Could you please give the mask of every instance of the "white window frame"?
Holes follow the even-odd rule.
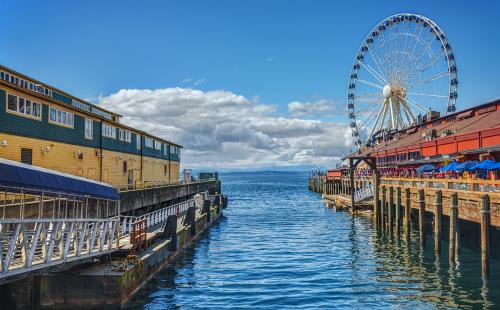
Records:
[[[154,149],[159,150],[161,150],[162,144],[160,141],[156,140],[154,140]]]
[[[85,130],[84,128],[85,135],[85,139],[92,140],[93,140],[93,120],[88,118],[85,118]]]
[[[32,118],[38,120],[42,120],[41,113],[41,103],[27,99],[11,93],[6,93],[6,112],[14,114],[25,117]],[[9,96],[15,97],[15,104],[16,108],[17,109],[13,110],[9,108]],[[23,103],[23,107],[21,112],[21,107],[20,103],[21,99]],[[30,107],[28,112],[27,106]]]
[[[73,113],[50,106],[49,109],[49,114],[48,119],[49,123],[69,128],[74,128],[74,115]],[[55,114],[55,120],[52,116],[52,112],[56,113]]]
[[[136,147],[139,151],[142,147],[141,135],[140,134],[136,134]]]
[[[144,138],[145,142],[145,146],[149,148],[154,148],[154,144],[153,146],[154,143],[152,138],[148,137],[144,137],[145,139]]]
[[[129,143],[131,143],[131,131],[122,129],[119,129],[119,140],[122,141]]]
[[[105,137],[113,139],[116,139],[116,127],[103,123],[102,126],[102,136]]]

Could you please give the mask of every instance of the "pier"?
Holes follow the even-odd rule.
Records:
[[[455,260],[460,249],[460,237],[464,232],[460,228],[460,221],[470,222],[479,225],[479,239],[481,251],[482,273],[484,277],[488,277],[491,241],[490,243],[490,231],[500,229],[500,183],[495,180],[428,179],[391,177],[379,177],[374,172],[371,177],[361,176],[353,178],[354,186],[350,186],[352,179],[344,175],[336,176],[319,175],[309,178],[310,189],[322,194],[326,205],[341,210],[346,210],[354,215],[368,211],[378,230],[398,238],[409,240],[411,227],[410,222],[410,217],[417,218],[420,246],[425,246],[426,220],[432,218],[435,251],[438,256],[444,250],[449,251],[450,262]],[[443,217],[448,217],[449,229],[449,235],[443,235],[442,230]],[[443,249],[441,245],[443,239],[447,239],[449,243],[449,249]],[[323,186],[317,188],[316,183]]]
[[[70,307],[76,309],[119,307],[138,291],[143,285],[166,265],[185,247],[218,220],[227,201],[220,193],[220,181],[213,179],[201,180],[196,182],[168,184],[144,184],[139,187],[118,189],[109,185],[13,162],[2,160],[2,169],[5,173],[0,176],[0,297],[5,304],[23,308],[51,308]]]

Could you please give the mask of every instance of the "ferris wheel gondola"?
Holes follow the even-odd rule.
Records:
[[[348,87],[348,110],[349,124],[355,143],[360,147],[372,144],[375,139],[388,132],[400,130],[416,124],[421,117],[432,110],[446,113],[455,112],[458,82],[455,56],[444,32],[431,20],[423,16],[404,13],[392,16],[382,21],[367,35],[358,51],[351,70]]]

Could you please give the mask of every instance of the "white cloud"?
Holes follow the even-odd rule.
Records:
[[[323,99],[313,102],[305,102],[293,101],[288,104],[288,110],[291,115],[295,117],[328,117],[334,115],[335,109],[335,105],[333,102]]]
[[[307,120],[275,116],[276,106],[262,103],[228,91],[218,90],[205,92],[187,88],[168,88],[151,90],[123,89],[109,96],[99,97],[100,104],[107,108],[118,112],[124,116],[122,122],[183,145],[182,166],[188,168],[258,168],[274,166],[299,165],[320,165],[333,166],[334,161],[342,154],[347,152],[350,141],[347,133],[348,129],[345,124],[328,123],[317,120]]]

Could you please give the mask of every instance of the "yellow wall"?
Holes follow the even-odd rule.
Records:
[[[0,146],[0,157],[11,160],[20,161],[21,152],[21,148],[29,148],[33,150],[33,165],[91,179],[99,181],[101,178],[99,149],[36,139],[0,133],[0,141],[7,140],[7,146]],[[108,183],[115,185],[123,185],[128,183],[130,172],[132,182],[140,181],[141,158],[137,155],[103,150],[103,154],[102,181]],[[147,157],[143,157],[143,162],[142,181],[169,181],[169,175],[168,170],[170,169],[170,180],[179,180],[179,163],[173,161],[169,167],[169,161]],[[127,161],[127,172],[123,172],[123,161]],[[83,153],[83,159],[78,158],[79,153]],[[165,174],[165,166],[168,168]]]

